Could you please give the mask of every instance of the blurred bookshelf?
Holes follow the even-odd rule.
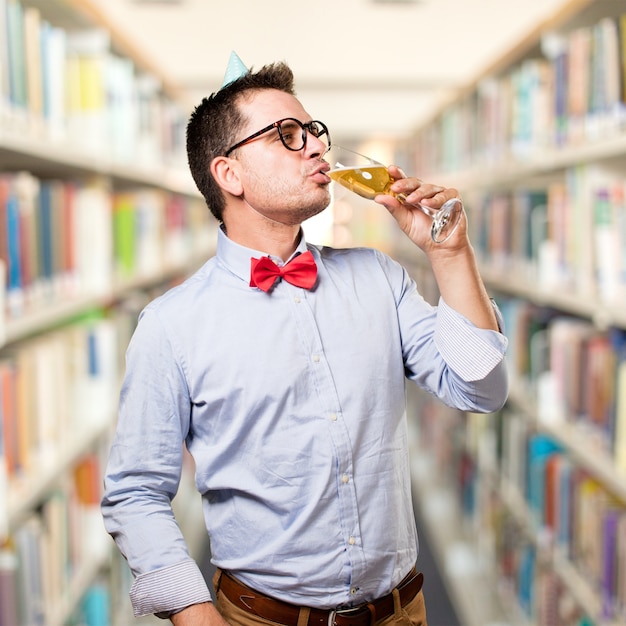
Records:
[[[92,624],[127,624],[133,619],[127,595],[132,581],[128,568],[103,528],[100,512],[102,473],[114,428],[124,352],[141,308],[156,295],[184,278],[212,253],[217,225],[194,187],[186,163],[183,135],[189,108],[174,85],[125,41],[88,0],[0,0],[0,623],[14,626]],[[200,503],[191,483],[193,469],[189,458],[174,510],[194,555],[204,550]]]
[[[461,93],[445,103],[403,148],[408,170],[419,172],[422,178],[458,188],[466,204],[470,234],[487,288],[502,309],[509,343],[510,398],[502,412],[491,416],[455,414],[424,397],[413,402],[412,417],[416,424],[416,499],[421,500],[419,484],[427,491],[422,504],[428,509],[433,484],[447,513],[432,517],[428,530],[434,539],[451,515],[461,543],[447,535],[439,540],[444,567],[450,558],[450,545],[462,545],[474,569],[466,579],[450,580],[467,625],[487,620],[531,626],[615,626],[626,621],[626,319],[623,306],[626,288],[626,2],[619,0],[576,1],[549,19]],[[484,617],[461,596],[474,575],[492,589],[491,617]]]

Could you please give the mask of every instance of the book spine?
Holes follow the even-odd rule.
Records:
[[[23,240],[21,233],[20,215],[18,199],[12,187],[8,190],[6,201],[7,237],[7,251],[8,267],[7,280],[8,284],[7,289],[8,314],[13,317],[20,315],[23,311],[24,303],[22,286],[22,256],[21,247]]]
[[[626,511],[608,510],[602,521],[602,556],[603,564],[601,582],[602,610],[602,616],[606,619],[611,619],[616,617],[617,609],[617,582],[616,578],[617,570],[617,565],[616,556],[618,552],[618,530],[620,517],[626,516]]]
[[[5,626],[17,625],[21,622],[18,621],[17,580],[18,561],[14,551],[10,546],[0,546],[0,625]]]
[[[27,89],[25,79],[26,74],[25,61],[23,18],[24,11],[22,4],[17,0],[7,0],[7,35],[9,70],[10,100],[14,109],[21,110],[26,110],[27,106]]]

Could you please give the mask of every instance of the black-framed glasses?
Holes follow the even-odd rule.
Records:
[[[295,151],[301,151],[306,145],[308,133],[325,142],[329,148],[331,143],[329,132],[327,126],[320,121],[314,120],[310,122],[304,123],[294,118],[284,118],[271,124],[256,132],[230,147],[225,153],[224,156],[228,157],[234,150],[255,139],[261,135],[276,129],[283,144],[288,150]]]

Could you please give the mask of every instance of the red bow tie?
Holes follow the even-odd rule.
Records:
[[[284,266],[280,267],[267,256],[251,259],[251,273],[250,286],[259,288],[264,291],[269,291],[279,277],[283,278],[288,282],[296,286],[309,289],[316,283],[317,267],[311,251],[308,251],[297,256]]]

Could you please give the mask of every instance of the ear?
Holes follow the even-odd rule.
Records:
[[[243,194],[243,185],[240,178],[239,171],[239,164],[237,160],[222,156],[219,156],[214,158],[210,165],[210,171],[215,180],[222,189],[232,195],[238,197]]]

